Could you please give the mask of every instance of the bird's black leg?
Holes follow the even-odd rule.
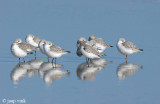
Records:
[[[20,66],[20,57],[19,59],[19,68]]]
[[[126,63],[127,61],[127,54],[126,56]]]
[[[90,58],[88,58],[88,66],[89,68],[89,64]]]
[[[35,60],[36,58],[36,50],[35,52]]]
[[[23,58],[24,63],[25,63],[25,59]]]
[[[53,67],[53,62],[54,58],[52,60],[52,65]],[[49,59],[49,58],[48,57],[48,59]]]
[[[89,57],[88,60],[88,64],[90,60],[90,59]]]

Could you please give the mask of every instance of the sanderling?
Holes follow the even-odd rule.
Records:
[[[47,55],[46,54],[44,49],[44,45],[46,41],[47,40],[42,40],[38,43],[40,44],[38,45],[40,50],[42,53],[43,54]],[[48,63],[49,61],[49,56],[48,58]]]
[[[37,48],[28,43],[24,42],[22,42],[22,40],[18,38],[19,39],[17,39],[12,43],[11,47],[11,51],[14,56],[18,58],[19,58],[19,62],[20,62],[20,58],[24,58],[23,59],[25,63],[24,57],[28,55],[26,54],[32,53],[32,51],[36,51],[37,49]]]
[[[144,49],[140,49],[136,47],[137,46],[132,43],[133,42],[127,41],[126,42],[124,38],[120,38],[117,43],[117,48],[121,54],[125,55],[126,57],[126,61],[127,59],[127,55],[134,54],[132,53],[142,52],[143,50]]]
[[[77,42],[77,51],[76,52],[77,56],[81,57],[83,54],[82,54],[80,49],[81,47],[80,42],[86,42],[86,39],[83,37],[81,37]]]
[[[83,37],[82,37],[78,40],[77,41],[77,48],[80,47],[80,42],[82,41],[86,42],[86,39]]]
[[[77,42],[77,51],[76,52],[77,56],[81,57],[83,55],[80,49],[81,49],[80,41],[81,42],[82,42],[86,44],[91,46],[97,50],[98,49],[92,46],[96,45],[91,41],[87,41],[84,37],[81,37]]]
[[[101,58],[99,57],[101,56],[105,56],[105,55],[97,51],[96,49],[89,45],[85,44],[85,42],[80,42],[81,49],[80,47],[80,49],[83,55],[84,56],[89,59]]]
[[[39,48],[43,55],[44,53],[45,55],[44,44],[45,44],[45,40],[41,40],[38,45]]]
[[[38,48],[36,49],[40,48],[38,47],[40,40],[39,38],[32,35],[33,34],[29,34],[26,36],[26,40],[25,38],[26,42],[27,42],[32,45],[36,47]],[[35,59],[36,57],[36,51],[38,51],[37,49],[35,52]]]
[[[52,61],[52,65],[53,63],[53,59],[55,59],[55,68],[56,66],[56,58],[58,58],[65,54],[70,53],[70,51],[66,51],[61,48],[60,47],[55,45],[49,41],[48,41],[46,42],[45,42],[44,46],[45,52],[48,57],[53,58]]]
[[[104,52],[105,49],[110,47],[114,47],[113,46],[106,44],[106,42],[101,38],[96,38],[96,36],[95,35],[91,35],[88,40],[89,40],[89,42],[93,44],[93,48],[94,46],[100,53]]]

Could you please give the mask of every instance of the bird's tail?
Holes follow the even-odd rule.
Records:
[[[142,52],[143,50],[144,49],[139,49],[139,52]]]
[[[72,53],[69,51],[65,51],[66,55],[68,53]]]
[[[106,47],[112,47],[114,46],[110,45],[106,44]]]
[[[114,47],[110,45],[109,45],[109,47]]]

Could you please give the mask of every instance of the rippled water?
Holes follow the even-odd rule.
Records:
[[[160,59],[159,55],[160,51],[160,28],[160,4],[159,0],[106,0],[98,1],[94,0],[84,1],[86,0],[78,1],[73,0],[51,1],[50,0],[44,1],[33,1],[29,0],[25,1],[20,1],[16,0],[12,1],[5,0],[7,1],[0,1],[0,32],[1,36],[0,41],[1,48],[0,61],[1,70],[0,75],[0,104],[52,104],[98,104],[115,104],[119,103],[128,104],[160,104],[160,84],[158,80],[160,79]],[[52,69],[52,63],[48,62],[47,57],[39,52],[37,52],[37,59],[34,59],[34,55],[29,55],[25,58],[26,62],[25,64],[22,59],[20,64],[18,63],[18,59],[13,56],[10,51],[10,46],[16,38],[21,38],[24,42],[25,36],[30,33],[39,37],[39,38],[51,41],[66,50],[70,50],[72,52],[57,59],[57,68]],[[104,53],[108,56],[106,56],[94,61],[88,65],[84,57],[80,57],[76,56],[76,41],[81,37],[88,38],[91,34],[94,34],[98,37],[100,37],[107,41],[107,43],[114,46],[113,48],[108,48]],[[127,40],[131,41],[137,45],[136,46],[145,50],[141,53],[128,56],[128,62],[125,61],[125,56],[121,55],[116,48],[116,41],[123,36]]]

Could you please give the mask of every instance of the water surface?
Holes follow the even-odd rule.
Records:
[[[105,103],[114,104],[120,103],[127,104],[160,104],[160,84],[158,80],[160,79],[160,63],[159,65],[160,59],[159,55],[160,51],[160,40],[159,42],[160,26],[160,4],[159,0],[106,0],[97,1],[95,0],[83,0],[79,1],[71,0],[67,1],[63,0],[56,0],[52,1],[48,0],[43,1],[35,0],[36,1],[28,0],[27,1],[15,0],[11,1],[7,0],[3,1],[1,0],[0,3],[0,32],[1,36],[0,41],[1,46],[0,63],[1,68],[0,77],[0,103],[5,104],[11,100],[16,100],[15,104],[52,104],[50,103],[59,104],[107,104]],[[26,63],[21,62],[21,67],[18,67],[18,59],[13,56],[10,51],[10,47],[12,43],[16,38],[21,38],[24,42],[25,36],[30,33],[39,37],[39,38],[51,41],[66,50],[71,50],[70,54],[65,55],[57,60],[58,65],[57,72],[51,68],[51,63],[48,64],[47,57],[39,52],[37,54],[37,60],[34,60],[34,55],[29,55],[25,58]],[[76,41],[81,37],[88,38],[91,34],[95,34],[98,37],[104,38],[108,44],[115,46],[105,51],[106,56],[99,60],[94,60],[94,63],[90,64],[90,68],[85,62],[85,58],[76,56]],[[135,43],[140,48],[144,49],[144,52],[128,56],[128,63],[125,62],[125,57],[118,52],[116,48],[116,41],[122,37]],[[16,101],[21,99],[21,102]],[[67,70],[71,72],[69,74]]]

